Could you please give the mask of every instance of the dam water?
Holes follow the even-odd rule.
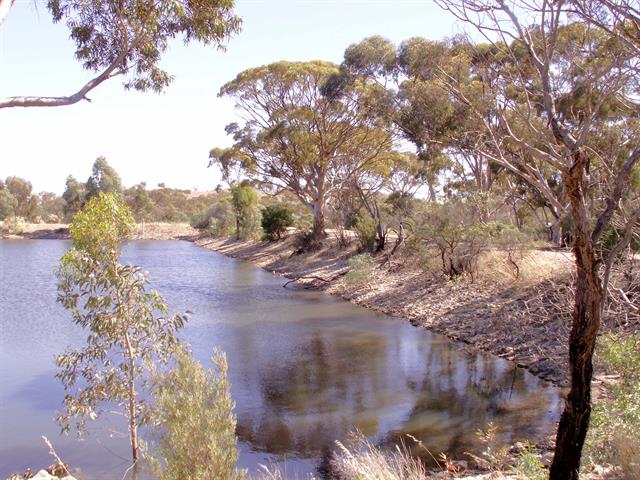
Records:
[[[314,473],[335,448],[335,440],[345,441],[355,429],[381,447],[391,447],[409,434],[421,440],[434,455],[444,451],[455,458],[465,459],[465,452],[477,452],[483,448],[475,432],[493,423],[498,441],[505,444],[551,431],[562,405],[558,390],[506,361],[489,355],[464,353],[446,338],[319,292],[281,288],[285,280],[248,264],[180,241],[137,241],[125,245],[122,262],[140,265],[148,272],[151,286],[164,295],[171,311],[194,312],[180,336],[189,342],[196,357],[207,366],[214,346],[226,351],[238,424],[240,466],[254,473],[260,464],[283,463],[288,473]],[[68,347],[80,348],[88,335],[72,323],[70,316],[56,301],[55,266],[71,243],[58,240],[2,240],[0,248],[0,480],[27,467],[41,468],[53,463],[40,436],[47,435],[64,461],[81,470],[79,476],[94,480],[121,478],[128,466],[130,452],[122,419],[111,415],[89,424],[88,434],[80,440],[73,434],[61,437],[54,419],[65,393],[55,374],[54,356]]]

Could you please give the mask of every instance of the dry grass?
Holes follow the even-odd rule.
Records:
[[[134,236],[135,239],[155,240],[164,240],[177,239],[194,237],[198,235],[198,231],[193,228],[187,223],[167,223],[155,222],[153,223],[138,224]]]
[[[395,451],[385,452],[376,448],[365,437],[359,437],[354,446],[350,449],[346,447],[340,442],[336,442],[340,450],[332,462],[332,466],[339,478],[359,480],[424,480],[432,477],[420,460],[412,456],[410,452],[404,445],[396,447]]]
[[[524,287],[539,284],[544,281],[565,279],[569,277],[574,268],[573,256],[570,252],[556,251],[530,250],[513,252],[510,256],[507,251],[491,250],[481,253],[478,263],[478,270],[479,278],[505,285],[515,282]]]

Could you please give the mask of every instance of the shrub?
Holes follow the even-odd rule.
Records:
[[[235,218],[230,201],[226,198],[222,198],[206,211],[202,211],[192,217],[191,224],[194,228],[208,233],[215,236],[228,236],[232,234],[235,228]]]
[[[262,210],[262,218],[261,223],[266,239],[271,240],[279,240],[286,231],[287,228],[293,225],[294,221],[292,211],[286,205],[278,204],[267,206],[267,207]]]
[[[359,242],[359,250],[362,252],[372,252],[375,250],[376,234],[376,223],[370,216],[358,216],[354,222],[353,227]]]
[[[347,265],[351,268],[345,277],[346,284],[355,285],[365,282],[369,277],[373,271],[375,264],[373,258],[368,254],[360,254],[352,257],[347,261]]]
[[[323,242],[314,235],[312,231],[302,231],[295,237],[294,246],[295,249],[294,254],[301,254],[305,252],[313,252],[321,250],[323,246]]]
[[[210,208],[209,210],[203,211],[197,213],[191,218],[190,222],[190,226],[198,230],[204,230],[209,227],[210,213]]]
[[[231,187],[231,203],[235,215],[236,227],[236,238],[245,240],[260,237],[260,211],[258,205],[258,194],[256,190],[252,188],[250,184],[246,182],[242,182]]]
[[[640,335],[615,335],[611,334],[601,338],[598,351],[598,360],[611,371],[620,375],[620,382],[612,387],[610,398],[598,403],[594,407],[588,433],[586,455],[589,464],[611,464],[621,466],[629,478],[640,478],[640,454],[638,449],[633,447],[640,436]]]
[[[152,455],[151,464],[161,480],[206,479],[234,480],[245,478],[245,472],[236,470],[236,464],[238,459],[237,440],[235,433],[236,422],[227,374],[227,364],[225,354],[215,350],[212,357],[213,369],[207,370],[184,349],[176,355],[176,367],[168,372],[154,374],[152,393],[154,404],[154,412],[151,418],[155,434],[155,443],[151,449]]]
[[[0,220],[4,220],[14,216],[16,212],[18,206],[18,202],[12,194],[8,190],[4,189],[0,189]]]
[[[548,472],[544,465],[540,454],[535,447],[529,444],[526,444],[523,450],[518,454],[515,465],[512,467],[512,471],[520,478],[525,478],[529,480],[545,480],[548,476]]]

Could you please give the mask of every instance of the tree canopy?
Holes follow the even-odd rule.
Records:
[[[314,212],[314,236],[321,237],[324,233],[326,203],[337,194],[343,184],[357,172],[369,168],[392,150],[392,134],[385,127],[387,122],[373,111],[372,99],[377,92],[366,84],[358,83],[336,95],[326,95],[326,82],[339,72],[339,66],[326,61],[288,62],[283,61],[247,70],[221,88],[220,95],[233,97],[246,119],[245,125],[229,124],[226,130],[234,139],[234,146],[225,149],[213,148],[210,153],[211,164],[219,164],[224,172],[239,164],[248,176],[261,184],[279,190],[289,190]]]
[[[161,66],[162,57],[173,38],[182,37],[185,44],[195,41],[222,49],[229,38],[240,31],[241,19],[233,12],[234,0],[216,0],[185,2],[178,0],[164,0],[153,2],[134,0],[111,1],[93,0],[47,0],[47,6],[55,22],[64,22],[70,30],[70,37],[76,47],[75,56],[85,69],[98,74],[71,95],[59,97],[33,96],[16,96],[0,99],[0,108],[17,107],[45,107],[70,105],[87,99],[89,92],[105,81],[115,77],[122,77],[125,90],[162,92],[173,80],[173,76]],[[9,8],[11,0],[0,3],[0,10]]]

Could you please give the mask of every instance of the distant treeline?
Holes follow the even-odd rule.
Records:
[[[86,182],[81,182],[71,175],[67,177],[64,193],[60,196],[52,192],[34,193],[32,184],[28,180],[14,176],[8,176],[5,180],[0,179],[0,220],[23,218],[26,222],[41,223],[69,223],[76,212],[90,199],[100,192],[116,193],[122,196],[139,222],[170,222],[174,223],[189,222],[197,213],[207,209],[219,194],[215,192],[196,192],[166,187],[164,183],[157,184],[157,188],[149,189],[144,182],[124,189],[120,177],[103,156],[94,161],[92,172]]]

